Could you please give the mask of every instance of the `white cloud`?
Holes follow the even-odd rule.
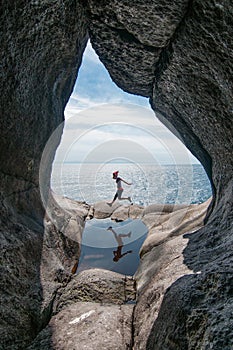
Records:
[[[68,103],[65,110],[65,119],[70,119],[68,118],[74,117],[80,112],[87,109],[91,108],[99,104],[99,103],[92,100],[91,98],[87,97],[81,97],[83,96],[78,97],[77,95],[73,94]]]
[[[189,156],[195,163],[195,159],[186,148],[156,117],[149,105],[148,100],[142,97],[130,95],[125,93],[113,84],[101,62],[91,46],[89,41],[85,52],[82,66],[78,77],[79,81],[66,107],[65,114],[66,121],[61,144],[57,152],[56,159],[60,161],[69,160],[76,161],[80,161],[89,154],[93,153],[96,149],[100,149],[107,154],[114,152],[114,148],[118,143],[118,149],[119,153],[125,153],[121,145],[126,146],[126,140],[132,156],[133,156],[133,144],[137,150],[137,156],[139,160],[144,161],[146,151],[160,159],[163,159],[168,162],[172,160],[185,163],[189,163]]]
[[[95,63],[96,64],[102,65],[101,64],[101,63],[98,56],[95,52],[91,45],[90,41],[88,41],[84,54],[84,59],[86,59]]]
[[[88,158],[100,149],[108,158],[110,154],[115,154],[115,147],[120,156],[125,154],[124,146],[128,149],[126,153],[132,157],[137,158],[138,162],[152,161],[152,158],[147,154],[154,156],[154,161],[163,159],[168,163],[190,163],[190,154],[186,148],[156,117],[152,110],[137,105],[117,104],[102,104],[76,114],[76,116],[67,120],[61,144],[57,153],[57,160],[62,161],[82,161]],[[103,160],[102,153],[95,157]]]

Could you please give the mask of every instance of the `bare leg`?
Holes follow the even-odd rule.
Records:
[[[121,197],[123,192],[123,190],[119,191],[118,192],[118,200],[129,200],[130,204],[131,202],[131,198],[129,197]]]
[[[118,246],[123,246],[123,242],[121,238],[122,236],[121,235],[117,235],[113,229],[112,231],[116,240],[118,244]]]
[[[113,234],[118,244],[118,246],[123,246],[123,242],[121,238],[121,237],[125,237],[129,235],[121,234],[118,235],[111,226],[106,230],[110,230]]]
[[[108,203],[106,203],[110,205],[110,206],[114,203],[118,196],[118,192],[116,192],[116,193],[112,201],[112,202]]]
[[[131,232],[127,233],[129,234],[120,234],[117,236],[122,237],[130,237],[131,236]]]

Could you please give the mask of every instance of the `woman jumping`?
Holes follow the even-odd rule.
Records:
[[[123,182],[127,184],[128,185],[132,185],[132,183],[129,183],[124,180],[118,176],[119,171],[115,171],[114,173],[113,171],[113,179],[116,180],[117,188],[116,194],[115,195],[111,203],[109,203],[107,204],[112,205],[118,197],[118,200],[128,200],[131,204],[132,202],[130,197],[122,197],[123,190],[122,185],[121,183]]]

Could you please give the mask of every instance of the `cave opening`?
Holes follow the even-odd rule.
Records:
[[[211,187],[207,176],[202,166],[178,138],[159,121],[146,98],[126,93],[113,83],[107,71],[92,48],[90,42],[87,46],[77,80],[72,94],[65,110],[65,119],[63,135],[54,160],[51,181],[52,190],[57,194],[92,206],[96,203],[103,203],[108,204],[113,198],[115,191],[115,182],[112,177],[112,173],[117,170],[122,178],[133,185],[124,185],[124,198],[132,198],[133,204],[143,207],[151,206],[155,203],[163,206],[170,205],[187,205],[204,203],[211,195]],[[132,239],[130,244],[124,237],[125,252],[133,252],[116,263],[112,258],[112,254],[116,254],[119,245],[112,249],[113,242],[107,242],[110,238],[106,225],[110,226],[109,219],[94,219],[86,221],[81,240],[81,254],[77,259],[79,266],[75,262],[74,269],[76,273],[88,268],[100,267],[125,274],[134,275],[139,263],[139,251],[149,231],[141,221],[127,219],[119,220],[133,227],[128,231],[137,231],[136,226],[143,226],[138,237]],[[116,220],[112,225],[116,237],[116,231],[121,231],[121,224]],[[88,237],[95,237],[95,246],[88,244]],[[123,207],[128,205],[127,199],[121,203]],[[109,246],[104,248],[103,237],[106,241]]]
[[[115,189],[112,179],[112,172],[118,170],[121,176],[134,184],[130,187],[125,188],[127,195],[132,197],[135,204],[147,206],[154,203],[167,204],[191,204],[205,202],[211,195],[211,187],[203,167],[178,138],[171,133],[157,118],[150,106],[147,98],[126,93],[113,83],[107,71],[88,42],[76,83],[65,110],[65,119],[63,135],[54,160],[51,178],[51,185],[54,192],[60,195],[91,204],[112,199]]]

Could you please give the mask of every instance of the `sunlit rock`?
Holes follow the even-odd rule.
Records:
[[[143,214],[144,207],[136,204],[129,206],[129,218],[134,219],[141,219],[141,218]]]
[[[119,202],[116,201],[115,203],[111,204],[107,202],[101,202],[95,203],[93,207],[94,207],[94,217],[97,219],[102,219],[110,217],[115,210],[120,207],[120,206]]]
[[[117,222],[127,220],[129,217],[129,209],[130,209],[129,205],[125,206],[127,205],[123,205],[119,206],[116,210],[115,209],[111,216],[111,219]]]
[[[52,317],[50,322],[46,328],[40,333],[28,350],[50,350],[55,349],[59,350],[82,349],[93,350],[93,345],[95,349],[118,350],[124,350],[131,347],[132,341],[131,321],[132,319],[133,305],[107,305],[91,302],[77,302],[64,309],[56,315]]]
[[[148,236],[145,241],[141,250],[141,255],[145,254],[152,248],[164,242],[170,238],[174,236],[179,235],[190,232],[200,229],[204,225],[204,221],[211,198],[205,203],[199,205],[181,206],[176,211],[176,205],[174,211],[170,213],[166,213],[162,212],[159,216],[158,212],[156,215],[150,214],[143,216],[142,220],[148,227],[149,231]]]

